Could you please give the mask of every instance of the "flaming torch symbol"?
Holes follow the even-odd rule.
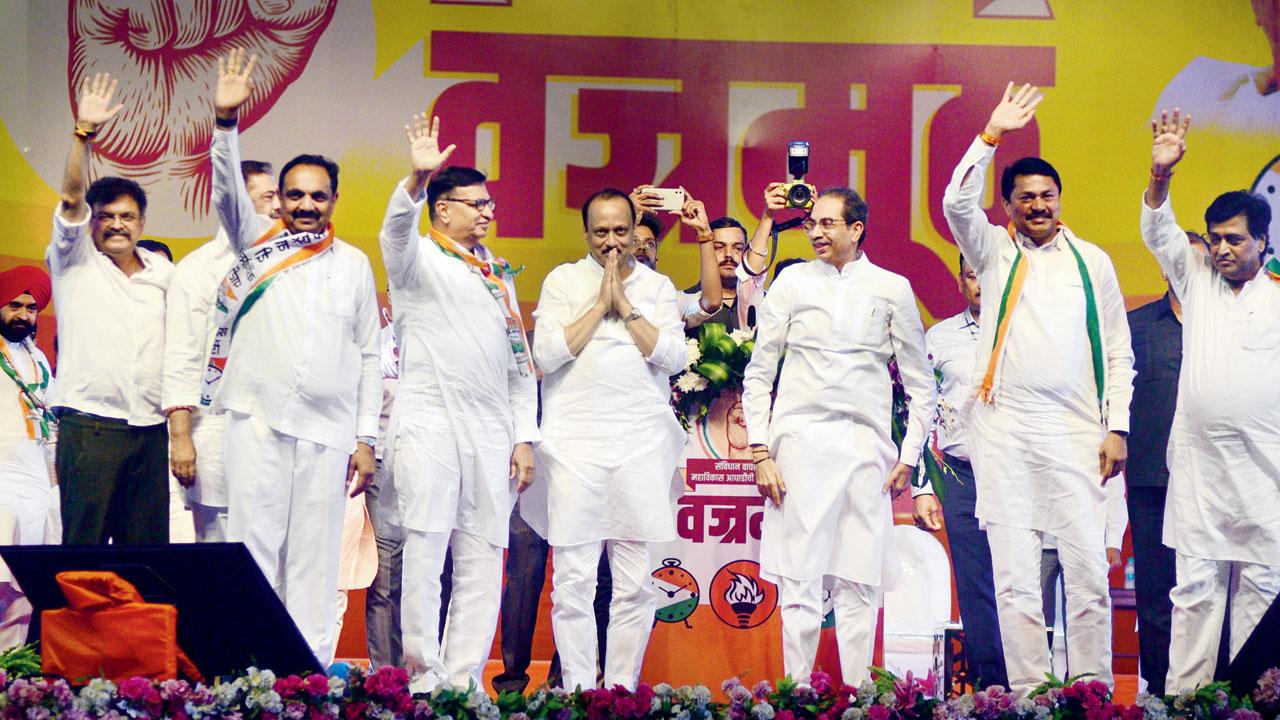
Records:
[[[732,571],[733,578],[730,585],[725,592],[724,597],[737,617],[740,628],[750,628],[750,620],[757,607],[765,599],[765,595],[753,577]]]

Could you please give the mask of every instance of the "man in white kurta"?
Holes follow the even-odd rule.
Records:
[[[818,259],[792,268],[775,280],[762,306],[755,348],[744,376],[743,404],[760,492],[773,502],[766,504],[760,548],[762,576],[778,585],[783,627],[783,657],[786,674],[804,683],[809,678],[817,652],[822,617],[823,578],[830,575],[841,669],[845,683],[856,685],[868,676],[883,586],[892,578],[892,491],[904,490],[921,451],[935,403],[935,381],[924,350],[923,327],[908,280],[874,265],[860,248],[868,214],[865,202],[852,190],[837,187],[820,194],[805,225]],[[910,403],[907,428],[900,452],[896,453],[891,430],[892,388],[887,362],[895,355]],[[770,398],[777,377],[777,399]]]
[[[183,488],[184,499],[191,512],[196,542],[223,542],[226,538],[227,508],[227,489],[223,458],[224,414],[213,414],[201,401],[202,384],[217,326],[214,313],[219,284],[236,262],[225,231],[220,227],[215,237],[190,253],[175,265],[166,297],[166,330],[162,403],[170,420],[170,462],[172,471]],[[277,183],[270,165],[254,161],[243,161],[241,171],[257,215],[275,219],[279,214]]]
[[[686,437],[669,405],[669,376],[683,369],[687,355],[675,289],[669,279],[634,261],[634,212],[625,194],[607,189],[590,197],[582,210],[589,255],[576,262],[558,266],[545,278],[536,312],[535,357],[543,373],[541,442],[537,448],[538,491],[547,494],[544,502],[533,495],[520,504],[525,517],[553,548],[552,624],[566,689],[595,687],[597,678],[597,630],[593,608],[598,560],[607,551],[613,582],[604,665],[604,685],[635,689],[657,606],[650,583],[650,544],[675,539],[673,477]]]
[[[482,174],[472,168],[448,167],[431,177],[454,149],[437,147],[438,122],[419,117],[409,135],[413,173],[394,190],[379,237],[395,309],[395,333],[400,349],[400,379],[392,417],[395,485],[405,529],[402,560],[401,617],[404,663],[414,673],[413,690],[428,691],[443,683],[466,686],[470,680],[479,685],[498,619],[501,594],[503,550],[508,543],[508,522],[516,494],[532,481],[533,443],[537,441],[536,379],[525,342],[512,268],[480,242],[487,234],[495,207]],[[453,560],[452,592],[443,643],[438,639],[442,569],[449,549]],[[432,223],[427,237],[416,231],[424,204],[430,208]]]
[[[211,413],[228,412],[224,434],[224,462],[228,485],[227,539],[244,542],[322,664],[332,661],[336,644],[335,613],[343,516],[348,478],[357,473],[356,492],[372,479],[381,390],[378,312],[373,274],[366,255],[335,237],[329,221],[337,198],[337,166],[320,156],[299,156],[283,167],[280,220],[258,216],[241,174],[237,130],[238,109],[252,93],[252,61],[234,51],[222,65],[214,103],[217,123],[212,143],[213,202],[237,260],[220,291],[219,304],[227,303],[237,280],[241,299],[254,299],[217,329],[213,353],[230,352],[211,396]],[[269,264],[271,257],[304,258],[288,268]],[[253,293],[251,270],[264,279]]]
[[[52,293],[49,275],[35,266],[19,266],[0,274],[0,545],[22,545],[43,544],[51,540],[46,521],[57,503],[50,476],[51,446],[56,428],[47,402],[53,379],[48,360],[35,343],[36,318],[38,311],[48,305]],[[32,608],[4,563],[0,560],[0,651],[26,642]]]
[[[1098,680],[1111,683],[1111,615],[1105,550],[1106,498],[1103,482],[1123,469],[1134,364],[1123,300],[1110,257],[1058,223],[1060,183],[1055,169],[1039,158],[1024,158],[1008,166],[1001,180],[1001,194],[1012,223],[1008,228],[991,224],[980,204],[986,186],[986,173],[1002,136],[1029,123],[1041,96],[1027,85],[1015,92],[1011,83],[982,136],[976,138],[956,169],[944,195],[944,212],[962,254],[977,272],[982,289],[982,318],[975,375],[966,428],[977,484],[976,515],[986,528],[991,549],[998,613],[1010,688],[1024,693],[1042,682],[1050,666],[1040,588],[1041,554],[1045,535],[1056,537],[1065,580],[1067,629],[1074,673],[1093,673]]]
[[[1208,256],[1188,245],[1167,198],[1171,174],[1184,152],[1188,119],[1180,123],[1176,110],[1170,124],[1164,116],[1155,127],[1151,177],[1142,208],[1142,236],[1181,302],[1184,332],[1183,359],[1168,457],[1170,476],[1164,523],[1164,543],[1176,551],[1176,584],[1170,595],[1173,604],[1168,691],[1175,692],[1212,681],[1227,608],[1230,604],[1230,655],[1233,659],[1280,591],[1280,284],[1263,269],[1271,211],[1264,197],[1240,191],[1221,194],[1206,211]]]

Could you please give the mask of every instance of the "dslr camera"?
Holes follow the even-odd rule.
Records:
[[[786,193],[788,208],[810,209],[813,204],[813,194],[811,188],[802,181],[809,168],[809,154],[810,144],[806,141],[791,141],[788,146],[788,170],[791,180],[783,186]]]

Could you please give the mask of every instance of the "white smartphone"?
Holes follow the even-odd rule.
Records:
[[[686,198],[684,189],[678,188],[658,188],[649,188],[647,192],[659,196],[660,200],[660,204],[655,209],[659,211],[678,211],[682,209],[685,203]]]

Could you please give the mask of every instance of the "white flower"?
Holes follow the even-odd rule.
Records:
[[[683,392],[693,392],[700,391],[708,387],[709,381],[703,375],[687,371],[679,376],[676,381],[676,387]]]
[[[687,356],[686,369],[690,368],[701,359],[701,352],[699,342],[695,339],[690,338],[686,340]]]
[[[703,707],[710,702],[712,698],[711,691],[706,686],[698,685],[693,688],[693,699],[696,706],[700,708]],[[704,387],[705,385],[705,378],[704,380]]]
[[[737,329],[730,332],[729,336],[735,343],[737,345],[741,346],[743,343],[752,339],[754,334],[753,331],[744,329]]]
[[[112,681],[101,678],[94,678],[82,689],[76,699],[76,705],[79,709],[92,713],[104,713],[115,695],[116,687]]]
[[[328,696],[331,698],[341,698],[345,691],[346,687],[346,682],[342,679],[336,676],[332,676],[328,678],[329,689]]]

